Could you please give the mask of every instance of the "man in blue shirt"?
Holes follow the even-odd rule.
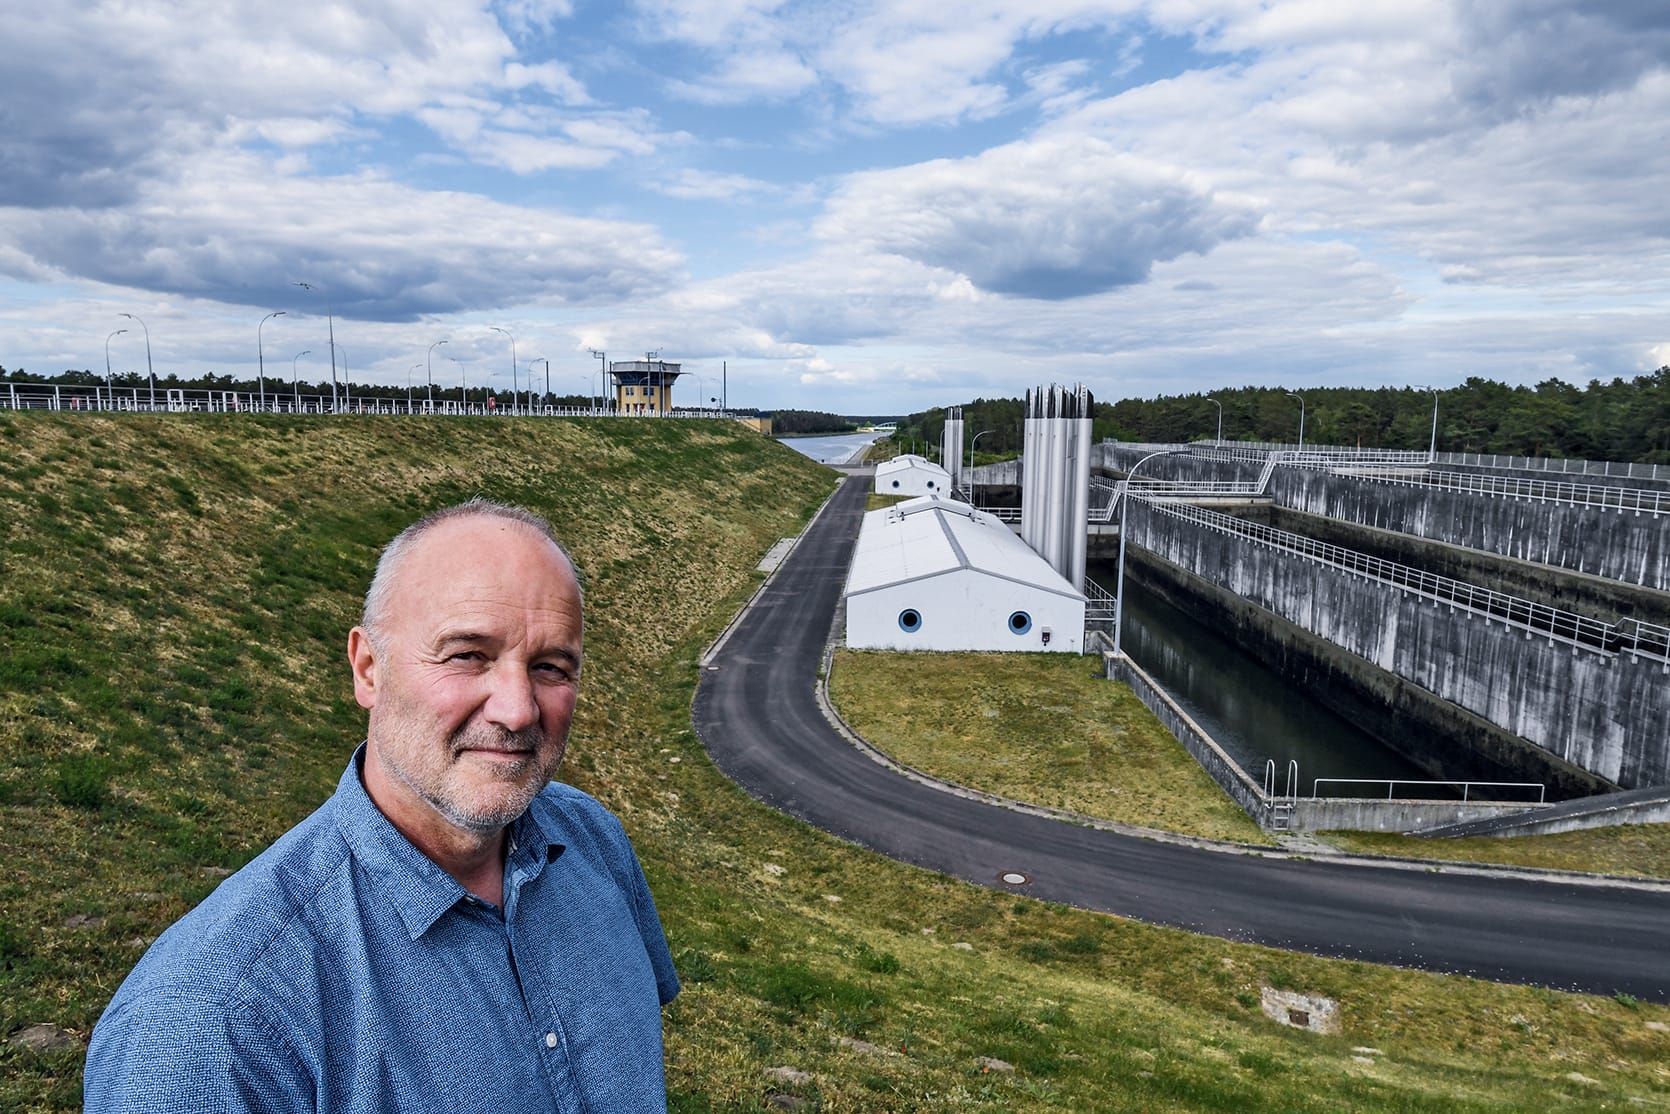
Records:
[[[83,1098],[88,1111],[484,1111],[636,1112],[665,1109],[660,1010],[680,988],[644,876],[619,821],[590,796],[550,780],[564,753],[582,661],[582,600],[574,568],[542,518],[520,509],[476,500],[432,514],[406,530],[385,549],[348,648],[356,698],[369,712],[368,733],[332,798],[161,936],[120,988],[92,1035]]]

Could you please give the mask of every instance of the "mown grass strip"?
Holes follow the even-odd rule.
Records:
[[[1066,654],[978,653],[901,654],[839,650],[835,655],[830,687],[832,701],[859,735],[898,761],[946,781],[1013,799],[1112,821],[1212,839],[1268,844],[1272,842],[1214,783],[1126,686],[1103,680],[1100,659]]]

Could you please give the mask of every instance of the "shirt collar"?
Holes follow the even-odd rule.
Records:
[[[337,825],[358,864],[381,890],[391,907],[398,913],[413,940],[423,935],[443,914],[468,895],[464,887],[420,851],[383,815],[364,789],[362,773],[367,747],[362,741],[340,779],[335,799]],[[535,877],[564,850],[562,840],[536,798],[535,805],[509,826],[510,850],[507,855],[506,876],[519,884]]]

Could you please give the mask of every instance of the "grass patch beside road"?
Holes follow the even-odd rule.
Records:
[[[1628,825],[1535,836],[1432,839],[1384,833],[1334,831],[1319,833],[1320,837],[1343,850],[1355,853],[1588,872],[1665,879],[1670,879],[1670,823]]]
[[[898,761],[947,781],[1025,802],[1064,809],[1092,817],[1212,839],[1273,843],[1221,790],[1127,687],[1101,678],[1100,658],[1048,653],[895,653],[839,650],[830,682],[831,698],[845,720],[866,740]]]

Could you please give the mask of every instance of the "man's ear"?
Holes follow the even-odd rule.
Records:
[[[348,640],[348,657],[352,673],[356,701],[362,708],[371,709],[376,705],[378,689],[378,659],[372,640],[362,627],[356,626],[351,630]]]

